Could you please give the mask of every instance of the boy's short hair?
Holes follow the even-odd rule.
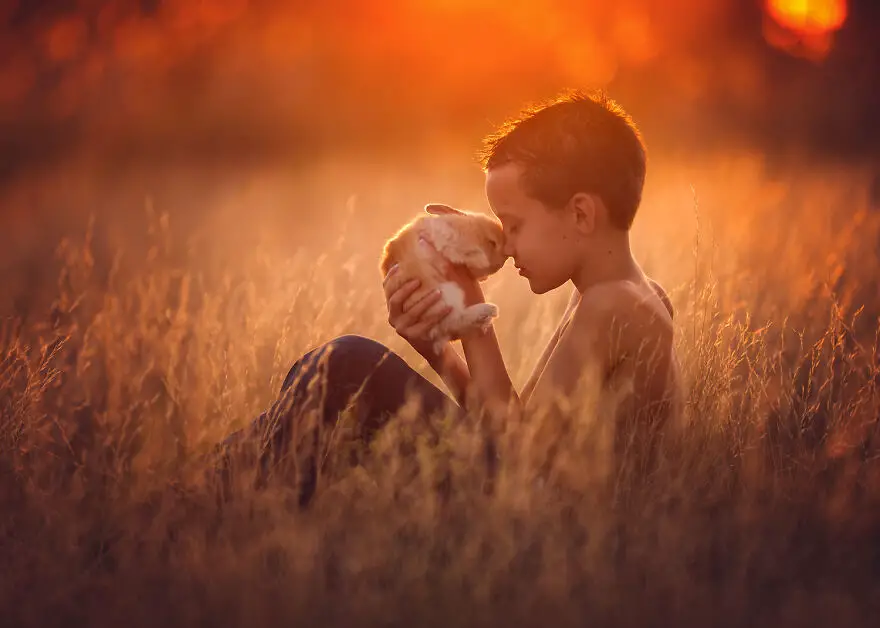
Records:
[[[575,91],[524,111],[520,117],[505,122],[497,131],[486,138],[479,158],[485,171],[512,161],[523,166],[523,182],[527,194],[553,208],[562,208],[578,191],[599,195],[607,208],[613,225],[626,231],[630,228],[641,200],[646,171],[646,151],[640,132],[629,115],[602,91],[587,94]]]

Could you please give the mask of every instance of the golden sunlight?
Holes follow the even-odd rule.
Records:
[[[794,55],[818,61],[824,58],[831,50],[834,33],[841,28],[845,21],[848,13],[846,0],[766,0],[765,6],[766,12],[763,31],[765,39],[770,45]]]
[[[778,24],[795,32],[807,34],[828,33],[838,30],[843,24],[847,16],[847,0],[766,0],[766,6],[769,14]]]

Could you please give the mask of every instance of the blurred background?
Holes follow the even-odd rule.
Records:
[[[638,257],[672,292],[694,275],[694,250],[705,246],[716,273],[733,275],[731,304],[773,296],[784,307],[797,307],[795,296],[784,303],[780,292],[809,293],[815,285],[837,285],[856,264],[860,299],[877,296],[875,234],[870,228],[880,195],[879,66],[880,4],[872,0],[549,0],[537,3],[512,0],[325,0],[0,0],[0,314],[29,317],[51,303],[59,265],[57,246],[63,237],[90,237],[96,273],[106,275],[148,248],[150,224],[159,214],[170,235],[169,255],[190,271],[223,273],[259,255],[270,268],[295,255],[316,258],[333,243],[353,249],[369,277],[384,238],[428,201],[440,201],[486,211],[476,153],[483,135],[530,102],[551,98],[563,89],[603,87],[633,115],[645,135],[650,159],[644,204],[633,235]]]
[[[727,626],[877,625],[880,470],[880,127],[880,0],[0,0],[0,566],[0,614],[9,626],[154,626],[155,616],[208,625],[344,625],[429,625],[424,610],[469,608],[455,625],[482,625],[510,615],[522,626],[533,616],[582,626],[586,615],[602,625],[710,625],[722,611]],[[284,472],[257,492],[246,464],[234,475],[237,498],[222,504],[203,490],[208,451],[270,406],[289,367],[303,352],[341,333],[360,333],[387,343],[437,384],[438,379],[388,325],[377,262],[385,239],[430,201],[488,211],[476,154],[483,137],[526,105],[572,88],[605,88],[639,123],[649,150],[647,182],[631,237],[636,258],[673,298],[689,425],[644,492],[620,483],[605,491],[604,417],[511,426],[494,477],[486,475],[484,430],[473,421],[441,427],[438,447],[408,420],[383,431],[365,465],[326,487],[318,507],[300,513]],[[567,288],[537,298],[509,264],[486,283],[487,298],[501,306],[496,328],[512,383],[522,386],[567,300]],[[348,468],[350,452],[334,426],[327,457]]]

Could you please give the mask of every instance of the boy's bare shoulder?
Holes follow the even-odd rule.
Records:
[[[662,289],[658,290],[653,286],[656,282],[640,284],[629,281],[614,281],[599,284],[590,288],[583,293],[578,309],[603,313],[619,313],[625,315],[634,313],[645,314],[655,314],[667,320],[671,319],[669,312],[662,299],[666,296]]]
[[[651,284],[638,284],[627,281],[616,281],[598,284],[584,292],[572,318],[572,324],[585,332],[597,333],[601,330],[608,330],[614,327],[638,328],[642,333],[667,335],[672,333],[672,321],[668,308]]]
[[[559,389],[569,393],[574,389],[584,372],[598,373],[602,379],[609,369],[626,357],[636,355],[645,346],[671,346],[672,324],[666,309],[648,284],[641,286],[628,282],[609,282],[595,286],[584,292],[575,306],[568,324],[564,326],[531,396],[540,399],[547,391]]]

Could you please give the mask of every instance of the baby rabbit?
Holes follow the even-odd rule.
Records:
[[[430,247],[419,246],[419,238],[425,239],[447,262],[466,266],[475,279],[482,281],[502,267],[508,257],[503,253],[504,237],[500,223],[486,215],[461,211],[442,204],[429,204],[424,207],[427,214],[416,218],[400,229],[385,245],[380,266],[383,278],[396,263],[402,278],[420,280],[423,288],[440,288],[442,301],[454,309],[433,329],[429,339],[434,341],[434,347],[438,352],[448,340],[458,339],[466,329],[479,327],[485,329],[498,313],[498,307],[488,302],[465,307],[463,290],[456,282],[447,280]]]

